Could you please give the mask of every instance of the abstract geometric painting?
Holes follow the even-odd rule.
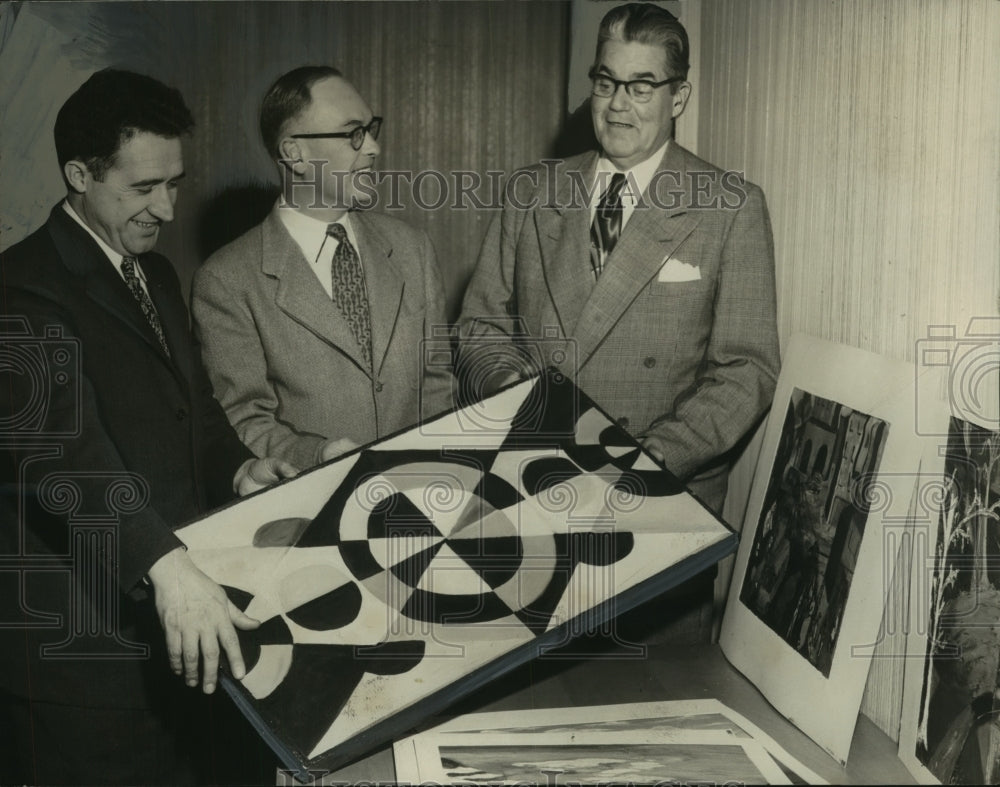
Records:
[[[223,684],[287,766],[298,771],[335,768],[400,733],[496,676],[686,579],[734,550],[736,536],[564,377],[552,373],[516,384],[488,399],[373,444],[221,510],[179,531],[194,561],[225,588],[236,605],[263,623],[257,630],[239,632],[247,673],[240,682],[227,678]]]

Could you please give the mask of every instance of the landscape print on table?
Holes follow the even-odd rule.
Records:
[[[393,748],[397,779],[403,783],[443,782],[440,749],[452,746],[510,745],[518,741],[566,745],[588,741],[607,744],[682,744],[694,747],[710,744],[740,745],[768,779],[787,777],[794,784],[827,784],[823,778],[797,760],[754,724],[717,700],[702,699],[662,702],[636,702],[616,705],[570,706],[475,713],[456,716],[409,737],[395,740]],[[722,782],[731,783],[746,775],[746,769],[739,767]]]
[[[828,678],[869,510],[866,489],[878,470],[889,427],[885,421],[839,403],[795,388],[791,395],[740,592],[740,602]]]
[[[931,588],[930,624],[922,685],[915,756],[922,764],[944,784],[1000,784],[1000,433],[956,418],[951,419],[944,469],[946,491],[940,515]]]
[[[479,784],[554,784],[693,784],[721,784],[725,783],[764,784],[787,781],[783,778],[771,779],[762,772],[760,758],[752,758],[743,746],[708,743],[549,743],[526,737],[517,743],[496,745],[484,744],[469,746],[442,744],[438,750],[444,783]],[[776,770],[774,763],[770,761],[764,770]]]
[[[736,537],[565,378],[552,374],[516,385],[466,411],[459,410],[365,448],[223,510],[179,532],[197,565],[225,588],[236,605],[263,623],[258,630],[238,632],[248,672],[242,681],[224,684],[289,768],[330,768],[409,728],[483,682],[619,613],[733,551]]]

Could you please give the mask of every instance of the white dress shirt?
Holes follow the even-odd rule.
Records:
[[[278,212],[280,220],[301,250],[310,267],[329,297],[333,297],[331,270],[333,256],[339,244],[336,239],[327,235],[328,223],[307,216],[292,208],[281,206]],[[349,218],[349,213],[345,213],[336,223],[341,224],[345,229],[347,237],[360,257],[357,240]]]
[[[120,277],[125,280],[122,270],[122,263],[124,256],[113,249],[88,226],[66,199],[63,203],[64,211],[90,234],[111,262]],[[142,288],[149,296],[149,291],[144,273],[141,266],[137,264],[135,270]]]
[[[623,173],[627,177],[621,193],[622,211],[622,231],[625,228],[641,196],[647,189],[670,143],[669,138],[653,155]],[[602,153],[596,166],[593,194],[591,198],[591,221],[592,223],[602,196],[609,187],[612,176],[621,171]]]

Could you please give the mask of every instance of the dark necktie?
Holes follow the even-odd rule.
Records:
[[[608,258],[612,252],[621,233],[623,212],[621,201],[621,194],[625,181],[624,173],[615,173],[608,188],[600,199],[591,228],[591,258],[595,279],[600,276]]]
[[[339,244],[333,256],[331,268],[332,290],[333,300],[347,321],[354,336],[361,350],[363,359],[370,370],[372,366],[370,312],[363,269],[358,255],[347,236],[345,228],[341,224],[333,223],[328,226],[327,234],[337,240]]]
[[[140,283],[136,270],[137,257],[125,256],[122,261],[121,271],[126,284],[138,303],[142,312],[155,334],[165,354],[170,358],[170,352],[168,348],[158,314],[149,296]]]

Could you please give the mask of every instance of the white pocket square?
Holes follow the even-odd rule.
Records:
[[[698,266],[685,263],[675,258],[669,258],[660,268],[657,279],[658,282],[679,282],[696,281],[701,279],[700,269]]]

